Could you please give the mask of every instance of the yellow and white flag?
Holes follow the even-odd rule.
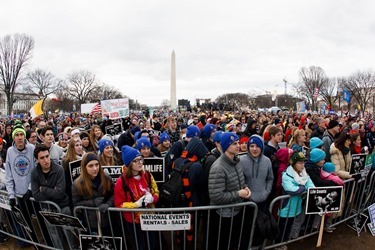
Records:
[[[43,102],[43,99],[40,100],[32,106],[29,112],[30,112],[30,115],[32,119],[33,119],[43,114],[42,106]]]

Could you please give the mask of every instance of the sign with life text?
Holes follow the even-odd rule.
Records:
[[[368,223],[367,225],[373,237],[374,235],[375,237],[375,223]]]
[[[102,250],[109,249],[114,249],[121,250],[122,248],[122,238],[120,237],[105,237],[107,236],[102,237],[95,235],[79,235],[80,244],[81,248],[79,249],[104,249]]]
[[[9,204],[9,198],[8,194],[0,192],[0,207],[8,210],[11,210],[11,208]]]
[[[356,214],[356,216],[349,220],[348,220],[346,224],[352,229],[357,232],[358,236],[364,228],[369,217],[362,213],[357,214],[357,212],[356,210],[352,210],[350,214],[350,216]]]
[[[115,185],[118,178],[122,173],[122,167],[124,166],[102,166],[104,172],[109,176],[110,176]]]
[[[358,173],[365,168],[366,158],[366,154],[353,154],[352,156],[351,173]]]
[[[105,130],[106,134],[111,134],[109,135],[114,136],[122,133],[122,128],[121,123],[116,123],[118,124],[109,125],[105,127]]]
[[[191,225],[190,224],[190,216],[192,216],[188,213],[184,213],[186,214],[142,214],[140,215],[140,219],[141,229],[145,231],[166,231],[185,230],[189,230]]]
[[[373,204],[368,207],[368,211],[370,218],[371,222],[374,223],[375,223],[375,203]]]
[[[76,228],[82,230],[87,231],[78,218],[76,217],[60,213],[51,212],[45,211],[39,211],[39,212],[44,219],[50,224],[56,226],[61,226],[65,227]]]
[[[343,186],[333,186],[331,187],[321,187],[309,188],[307,195],[306,214],[323,214],[328,212],[331,213],[335,213],[340,212],[342,200],[343,190]]]
[[[109,117],[109,119],[115,119],[124,118],[128,116],[129,116],[129,100],[128,98],[125,98],[121,99],[101,100],[102,116],[103,117]]]
[[[164,183],[165,181],[165,165],[164,158],[157,157],[151,158],[152,157],[148,158],[144,158],[144,170],[146,170],[150,172],[154,178],[157,183]]]
[[[74,183],[74,180],[78,178],[81,173],[81,160],[77,160],[75,161],[69,162],[69,167],[71,179],[72,183]]]

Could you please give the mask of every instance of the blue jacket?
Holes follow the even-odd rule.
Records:
[[[281,203],[280,209],[277,214],[281,217],[294,217],[298,215],[302,212],[302,199],[301,194],[305,192],[309,187],[315,187],[309,176],[307,174],[307,180],[304,186],[298,184],[294,177],[294,171],[292,167],[293,166],[289,166],[285,172],[283,172],[282,179],[282,185],[284,193],[292,196],[288,199],[284,199]]]

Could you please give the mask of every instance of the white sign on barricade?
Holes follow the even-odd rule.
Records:
[[[190,220],[190,215],[189,213],[185,213],[183,214],[142,214],[140,215],[140,219],[141,229],[145,231],[166,231],[185,230],[189,230],[191,225]]]

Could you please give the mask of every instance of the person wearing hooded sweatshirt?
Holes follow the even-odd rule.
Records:
[[[272,166],[271,162],[269,158],[263,155],[264,145],[263,138],[258,135],[252,135],[248,141],[248,151],[246,155],[241,155],[239,165],[241,165],[243,169],[245,178],[246,185],[252,190],[252,195],[249,200],[256,203],[259,209],[263,211],[267,210],[266,201],[272,189],[273,181],[274,178],[272,170]]]
[[[33,154],[35,147],[34,145],[27,143],[25,130],[22,126],[22,124],[16,122],[12,134],[13,146],[9,147],[7,151],[5,169],[6,169],[5,173],[6,187],[9,198],[9,205],[13,208],[16,204],[16,195],[22,196],[22,198],[18,199],[19,207],[27,222],[31,226],[31,221],[30,214],[27,208],[28,205],[31,205],[29,200],[32,195],[31,186],[31,172],[35,165],[34,156]],[[11,223],[14,232],[16,232],[19,237],[25,238],[22,228],[18,223]],[[18,239],[17,243],[20,247],[28,245],[28,244]],[[39,242],[34,232],[30,234],[34,242]]]
[[[216,125],[214,124],[206,124],[203,128],[202,132],[201,133],[201,138],[205,146],[208,150],[209,151],[213,150],[216,147],[214,142],[213,141],[213,135],[216,131]]]
[[[190,141],[182,153],[181,157],[177,158],[173,164],[173,169],[181,170],[185,164],[190,164],[188,168],[181,174],[183,186],[181,192],[184,198],[180,201],[180,205],[184,207],[189,207],[200,206],[204,205],[205,197],[204,198],[205,183],[205,175],[203,167],[201,161],[206,155],[209,152],[203,143],[199,138],[195,137],[190,140]],[[194,213],[191,213],[191,225],[190,229],[186,233],[187,240],[189,244],[193,242],[193,237],[195,228],[194,221]],[[182,240],[179,236],[178,240]]]

